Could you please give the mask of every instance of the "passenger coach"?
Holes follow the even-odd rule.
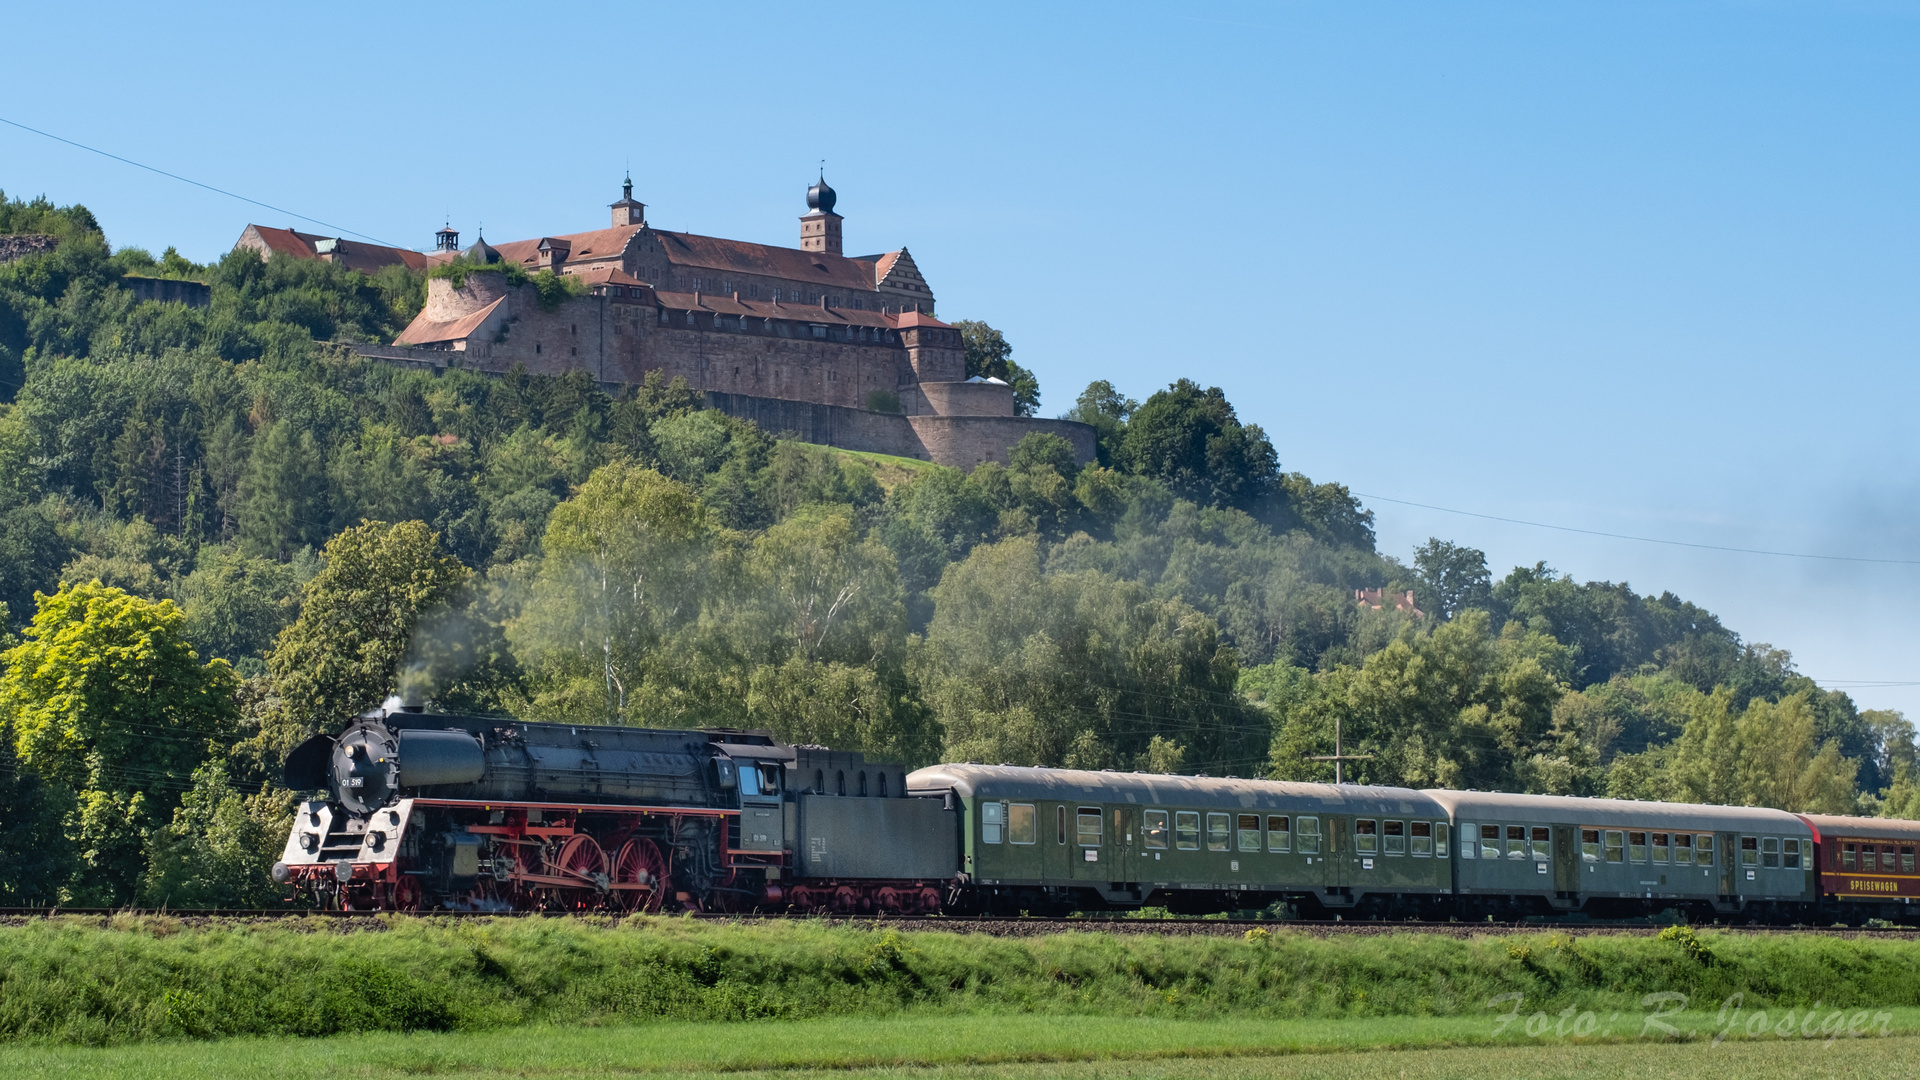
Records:
[[[1261,907],[1285,899],[1306,908],[1408,916],[1436,914],[1451,890],[1449,814],[1428,795],[1408,789],[1017,767],[948,764],[918,770],[907,777],[909,795],[955,800],[961,809],[962,895],[965,906],[992,911],[1047,911],[1094,907],[1164,906],[1177,912]]]

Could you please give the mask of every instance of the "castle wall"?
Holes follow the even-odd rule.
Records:
[[[1024,437],[1037,431],[1064,437],[1073,447],[1076,461],[1084,466],[1096,460],[1096,442],[1093,427],[1078,422],[1013,416],[922,416],[905,417],[923,453],[912,455],[967,470],[987,461],[1009,464],[1012,448]]]

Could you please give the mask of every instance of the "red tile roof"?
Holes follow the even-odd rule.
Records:
[[[254,234],[269,253],[280,253],[303,259],[320,259],[316,246],[320,241],[334,240],[336,261],[356,271],[371,274],[388,265],[400,264],[414,270],[426,270],[429,265],[428,256],[411,250],[298,232],[291,229],[278,229],[250,224],[247,229]],[[243,232],[242,243],[247,238]]]
[[[593,267],[568,275],[585,281],[591,285],[612,284],[639,287],[649,287],[649,283],[641,281],[615,266],[606,265]]]
[[[640,232],[644,226],[633,225],[614,227],[582,233],[514,241],[494,245],[504,261],[524,265],[533,265],[539,261],[539,247],[542,241],[548,239],[566,241],[570,246],[567,258],[572,261],[605,259],[619,256],[625,249],[634,234]]]
[[[823,287],[867,291],[873,291],[877,280],[874,262],[824,253],[688,234],[689,233],[658,232],[669,258],[674,264],[815,283]]]
[[[900,328],[922,327],[945,328],[951,328],[951,324],[945,323],[932,315],[915,311],[908,311],[894,317],[895,325]]]
[[[450,322],[434,322],[425,320],[424,316],[417,316],[395,340],[393,345],[422,345],[442,342],[465,340],[482,327],[487,320],[506,298],[502,296],[479,311]]]

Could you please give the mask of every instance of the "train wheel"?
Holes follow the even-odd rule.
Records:
[[[614,901],[622,910],[652,913],[659,911],[665,898],[666,862],[658,847],[651,840],[636,838],[629,841],[620,848],[612,863],[611,876],[614,886]],[[644,888],[629,888],[620,886],[644,886]]]
[[[556,889],[554,898],[564,907],[576,910],[593,907],[605,893],[609,882],[607,858],[604,851],[592,837],[584,834],[576,834],[564,842],[550,863],[551,873],[578,883],[570,887]]]
[[[389,892],[392,909],[398,911],[419,911],[423,905],[422,891],[418,879],[413,875],[404,873],[399,875]]]

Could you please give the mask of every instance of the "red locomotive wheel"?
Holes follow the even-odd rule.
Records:
[[[659,911],[666,896],[666,862],[659,849],[651,840],[638,838],[627,841],[619,850],[612,863],[611,873],[615,902],[622,910],[652,913]]]
[[[417,878],[410,874],[401,874],[391,888],[389,894],[393,911],[418,911],[422,906],[422,891]]]
[[[570,880],[570,887],[555,890],[557,899],[565,906],[576,910],[595,906],[602,895],[608,882],[608,865],[605,852],[591,836],[577,833],[563,843],[550,863],[550,875]]]

